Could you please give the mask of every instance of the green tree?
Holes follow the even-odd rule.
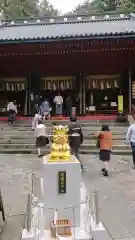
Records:
[[[133,0],[123,0],[117,4],[117,10],[124,12],[126,12],[130,13],[135,11],[135,1]]]
[[[89,14],[101,12],[104,12],[107,7],[108,7],[108,0],[95,0],[91,2],[90,0],[86,0],[85,2],[84,0],[84,3],[78,5],[73,11],[74,14],[83,14],[87,13]]]
[[[42,0],[39,5],[40,12],[40,16],[42,17],[47,16],[58,16],[60,14],[58,10],[54,8],[55,7],[51,4],[50,4],[48,0]]]
[[[27,18],[37,17],[52,16],[56,16],[59,14],[58,10],[53,7],[54,6],[50,4],[48,0],[41,0],[43,1],[35,0],[0,0],[0,8],[4,18],[8,19]]]
[[[103,13],[113,11],[115,14],[115,10],[117,12],[127,12],[125,13],[134,12],[135,10],[135,0],[93,0],[92,2],[89,0],[87,0],[83,2],[85,3],[80,4],[74,9],[72,13],[75,14],[83,14],[87,13],[90,14],[99,13]]]
[[[1,5],[0,7],[4,17],[7,19],[11,19],[27,17],[33,17],[38,16],[39,11],[38,6],[38,0],[0,0]]]

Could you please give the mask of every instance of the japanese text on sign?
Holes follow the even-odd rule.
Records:
[[[66,192],[66,173],[64,170],[63,172],[61,171],[59,172],[58,173],[58,190],[59,194],[65,194]]]

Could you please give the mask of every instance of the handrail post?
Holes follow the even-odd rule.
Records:
[[[29,232],[31,228],[32,214],[32,195],[30,192],[28,195],[27,211],[26,219],[26,223],[27,231]]]
[[[99,222],[99,195],[98,190],[95,190],[95,206],[96,214],[95,212],[96,219],[96,223],[98,226]]]
[[[32,173],[31,182],[31,191],[33,196],[34,194],[34,188],[35,180],[34,182],[35,177],[34,173]]]

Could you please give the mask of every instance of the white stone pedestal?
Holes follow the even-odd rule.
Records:
[[[71,158],[71,161],[65,162],[66,161],[54,162],[49,162],[48,159],[48,155],[43,158],[44,190],[44,203],[45,225],[45,229],[49,229],[51,224],[54,219],[54,209],[58,209],[57,215],[57,219],[61,220],[63,219],[67,219],[77,226],[80,226],[80,197],[81,177],[81,173],[80,164],[76,159],[75,157]],[[66,172],[66,193],[63,193],[59,194],[59,172]],[[74,215],[72,206],[76,206],[74,209]]]

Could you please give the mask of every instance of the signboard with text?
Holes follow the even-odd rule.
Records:
[[[66,171],[59,171],[58,174],[58,193],[61,194],[65,194],[66,192]]]
[[[119,95],[118,98],[118,112],[121,113],[123,112],[123,95]]]

